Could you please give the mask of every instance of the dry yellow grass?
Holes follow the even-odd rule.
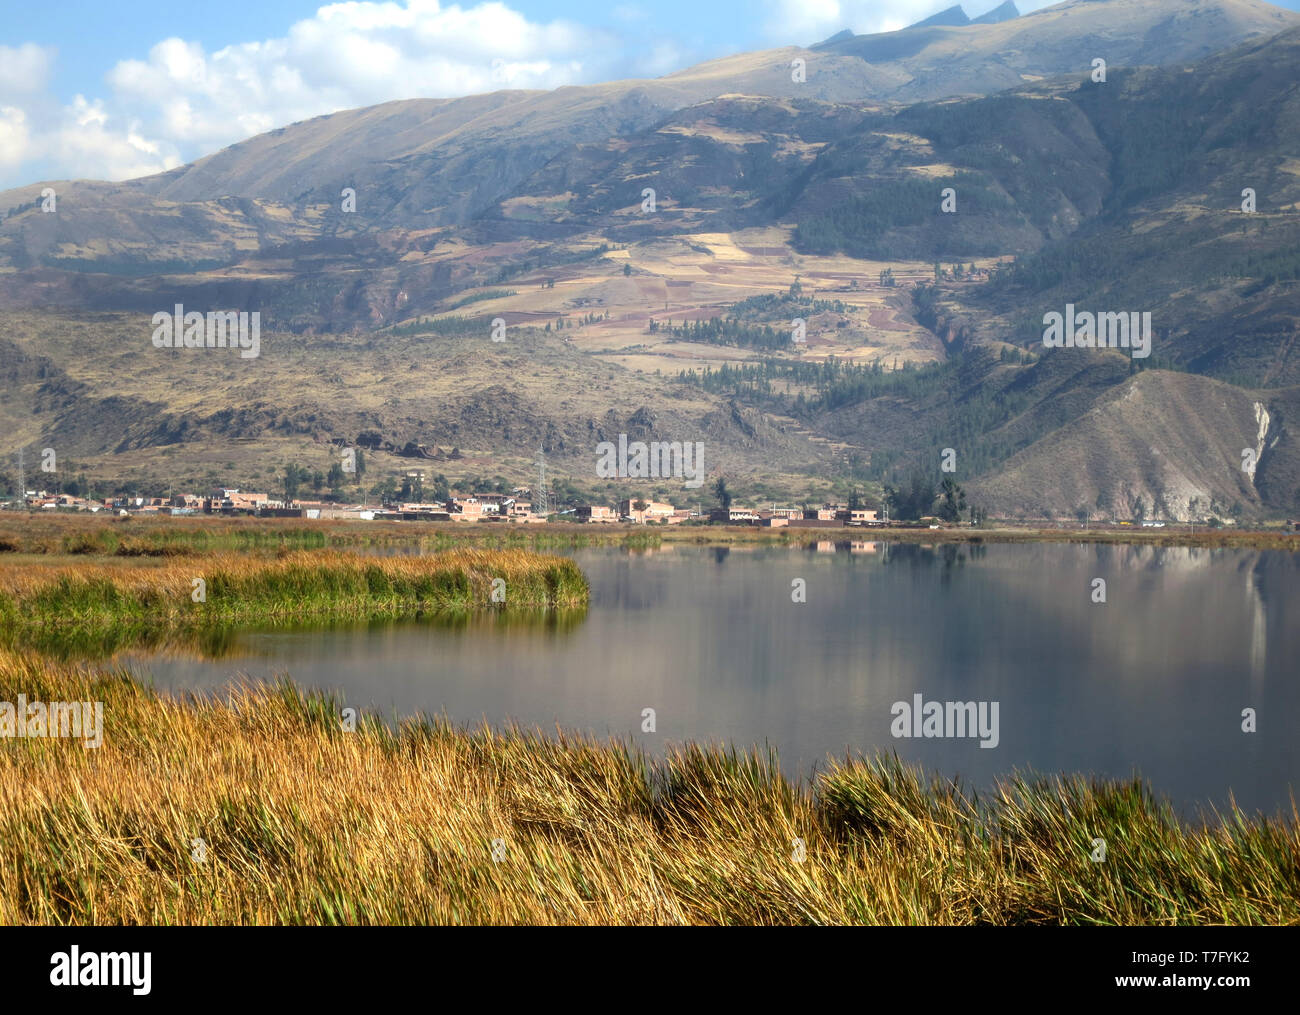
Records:
[[[979,808],[953,787],[887,761],[836,765],[811,787],[790,784],[769,758],[688,747],[657,763],[619,745],[519,733],[471,732],[415,721],[395,730],[363,718],[354,733],[342,730],[337,703],[283,688],[246,688],[221,699],[177,700],[155,696],[129,679],[0,650],[0,700],[98,700],[106,703],[103,747],[89,751],[73,740],[0,740],[0,922],[11,924],[410,923],[574,924],[995,923],[1300,923],[1300,846],[1296,821],[1260,822],[1237,815],[1205,830],[1181,827],[1136,784],[1016,783]],[[1111,845],[1106,863],[1090,861],[1091,837],[1102,834]]]

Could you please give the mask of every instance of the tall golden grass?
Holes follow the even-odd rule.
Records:
[[[810,784],[787,781],[771,756],[691,746],[654,761],[622,744],[517,731],[463,730],[439,722],[411,721],[394,730],[370,719],[345,733],[336,701],[281,687],[247,687],[222,698],[176,699],[158,696],[127,677],[0,650],[0,700],[101,700],[107,717],[103,746],[89,751],[73,740],[0,740],[0,922],[55,924],[550,924],[1133,924],[1300,923],[1300,819],[1258,820],[1233,811],[1205,827],[1183,826],[1138,783],[1093,783],[1082,780],[1013,781],[985,801],[888,758],[835,764]],[[1095,836],[1109,844],[1104,862],[1090,859]]]

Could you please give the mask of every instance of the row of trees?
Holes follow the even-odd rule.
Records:
[[[913,473],[906,486],[896,487],[885,484],[885,500],[890,512],[890,517],[896,520],[915,520],[931,515],[949,522],[958,522],[965,518],[975,523],[986,518],[986,512],[968,505],[965,491],[952,477],[945,477],[936,489],[935,484],[920,473]],[[860,489],[854,488],[848,496],[848,508],[852,510],[879,508],[878,502],[864,494]],[[733,499],[724,477],[719,477],[712,486],[713,496],[723,510],[729,509]]]
[[[90,481],[84,472],[62,479],[57,476],[29,469],[26,475],[26,482],[28,489],[40,489],[56,493],[85,498],[105,499],[107,489],[102,481]],[[11,473],[0,472],[0,492],[7,496],[18,496],[18,472]]]
[[[648,330],[652,334],[662,331],[672,336],[695,342],[772,349],[791,346],[792,338],[789,326],[777,329],[767,325],[747,324],[734,317],[719,317],[706,320],[697,320],[675,327],[670,320],[664,324],[651,319]]]
[[[913,473],[905,486],[896,487],[886,484],[884,488],[886,502],[889,506],[891,518],[898,520],[917,520],[923,517],[934,516],[949,522],[960,522],[964,516],[973,523],[981,521],[986,513],[974,506],[968,506],[965,491],[952,477],[944,477],[937,490],[932,480],[919,473]]]
[[[326,472],[309,469],[293,461],[286,466],[281,479],[286,502],[293,502],[305,488],[309,487],[314,493],[321,493],[327,486],[334,496],[341,495],[345,486],[360,485],[366,469],[364,451],[357,447],[354,451],[355,457],[355,472],[349,474],[339,461],[334,462]]]

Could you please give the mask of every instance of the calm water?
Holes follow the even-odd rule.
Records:
[[[568,622],[508,621],[495,615],[449,625],[412,622],[330,630],[241,634],[223,659],[136,657],[133,666],[164,689],[219,688],[240,674],[262,679],[289,673],[300,685],[337,690],[351,704],[394,716],[443,713],[459,722],[570,728],[629,737],[653,750],[684,740],[775,745],[790,774],[805,775],[828,756],[885,749],[981,787],[1014,769],[1124,776],[1138,772],[1187,811],[1234,796],[1243,807],[1271,812],[1287,807],[1300,772],[1300,595],[1300,555],[1276,552],[1049,545],[921,546],[864,542],[804,550],[667,547],[659,551],[585,550],[573,554],[592,582],[592,606],[585,616]],[[925,700],[998,702],[998,745],[983,749],[978,738],[894,738],[892,706],[918,694]],[[1107,603],[1092,603],[1092,579],[1106,579]],[[656,712],[657,733],[640,732],[645,707]],[[794,578],[806,581],[806,604],[791,602]],[[1245,708],[1256,709],[1257,733],[1242,732]]]

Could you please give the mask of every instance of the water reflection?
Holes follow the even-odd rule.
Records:
[[[929,544],[850,541],[792,549],[762,546],[581,549],[572,554],[591,579],[594,599],[585,617],[467,616],[448,621],[242,632],[221,643],[222,660],[142,655],[135,662],[165,688],[219,687],[238,672],[261,679],[289,672],[301,684],[335,690],[351,703],[392,715],[444,713],[456,721],[572,728],[626,737],[654,751],[683,740],[775,745],[791,773],[804,774],[827,756],[884,749],[983,786],[1014,769],[1143,777],[1184,805],[1225,802],[1230,791],[1244,807],[1269,811],[1286,806],[1300,766],[1300,685],[1294,660],[1300,656],[1297,555],[1278,552],[1085,544]],[[893,738],[890,706],[918,694],[928,701],[999,701],[1000,735],[996,750],[967,739]],[[646,706],[657,709],[657,735],[641,734],[639,717]],[[1258,732],[1242,733],[1242,709],[1257,709]],[[1106,603],[1092,603],[1092,581],[1106,580]],[[807,602],[794,602],[792,581],[802,578]]]

